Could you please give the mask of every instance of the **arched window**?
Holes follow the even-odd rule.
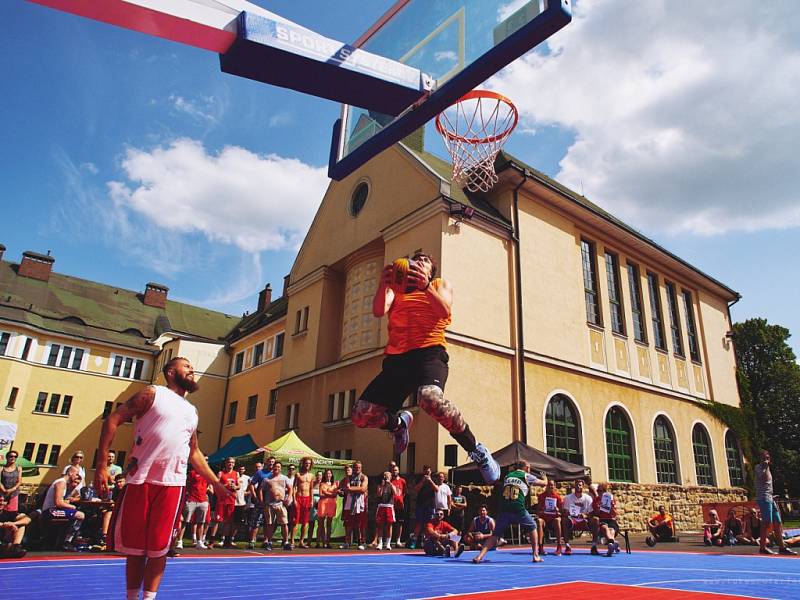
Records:
[[[679,483],[675,445],[674,432],[668,420],[662,414],[655,419],[653,433],[654,447],[656,466],[657,482],[663,484],[674,484]]]
[[[698,485],[705,486],[714,486],[715,482],[713,466],[713,460],[708,433],[704,426],[698,423],[694,427],[692,433],[692,438],[694,458]]]
[[[635,480],[632,435],[632,427],[624,411],[618,406],[614,406],[608,411],[605,422],[608,468],[609,481],[634,482]]]
[[[743,487],[745,483],[739,444],[736,435],[730,430],[728,430],[725,437],[725,449],[730,481],[730,485]]]
[[[580,440],[580,423],[577,411],[572,402],[564,394],[556,394],[549,401],[546,410],[545,416],[546,446],[548,454],[575,464],[583,464],[583,458]]]

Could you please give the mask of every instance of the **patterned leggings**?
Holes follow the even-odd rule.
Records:
[[[417,399],[419,406],[449,432],[453,434],[463,433],[468,426],[458,408],[446,399],[441,388],[435,385],[425,385],[417,389]],[[380,428],[387,429],[390,422],[390,411],[388,407],[372,403],[359,399],[355,404],[352,419],[353,423],[359,428]]]

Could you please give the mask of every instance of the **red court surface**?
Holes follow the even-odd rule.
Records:
[[[583,582],[574,582],[530,587],[470,594],[439,596],[451,600],[511,600],[538,600],[549,597],[558,597],[562,598],[575,597],[585,598],[592,597],[605,597],[612,595],[615,599],[636,600],[723,600],[744,599],[751,597],[705,592],[694,592],[679,590],[644,588],[633,586]]]

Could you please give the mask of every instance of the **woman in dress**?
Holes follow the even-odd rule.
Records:
[[[331,548],[330,541],[332,521],[336,515],[337,509],[337,502],[339,487],[339,483],[335,481],[331,469],[326,469],[323,474],[322,479],[319,485],[319,499],[317,511],[318,529],[318,540],[324,548]]]
[[[22,469],[17,463],[18,453],[14,450],[10,450],[6,455],[6,463],[0,472],[0,494],[4,495],[7,501],[6,511],[19,511],[18,504],[18,496],[21,483],[22,473]]]

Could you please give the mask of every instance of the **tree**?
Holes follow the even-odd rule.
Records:
[[[770,325],[766,319],[755,318],[734,325],[734,341],[737,357],[739,388],[744,416],[750,423],[753,451],[764,448],[770,451],[774,462],[773,472],[776,492],[782,492],[786,487],[792,495],[800,494],[800,410],[800,369],[793,351],[787,342],[791,334],[788,329],[777,325]],[[757,457],[750,456],[751,463]]]

